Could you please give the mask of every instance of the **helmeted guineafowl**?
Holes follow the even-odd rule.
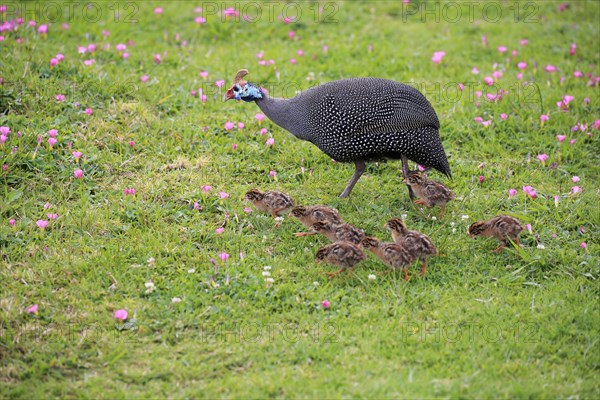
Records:
[[[355,162],[355,173],[340,197],[347,197],[364,171],[366,161],[380,159],[401,159],[403,175],[408,176],[408,160],[436,169],[450,177],[451,173],[438,131],[440,126],[436,113],[426,98],[416,88],[397,82],[379,78],[350,78],[326,83],[309,89],[291,99],[272,98],[256,85],[242,79],[249,73],[243,68],[236,75],[233,85],[224,96],[225,100],[233,99],[256,103],[265,115],[278,125],[292,133],[297,138],[311,142],[333,159],[340,162]],[[409,193],[412,199],[413,194],[409,186]]]

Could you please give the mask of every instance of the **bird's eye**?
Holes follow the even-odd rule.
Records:
[[[233,91],[235,92],[239,92],[241,90],[239,86],[234,86]]]

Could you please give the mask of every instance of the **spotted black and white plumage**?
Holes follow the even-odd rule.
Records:
[[[342,162],[363,162],[376,159],[399,159],[405,157],[419,164],[433,168],[449,176],[451,172],[438,132],[440,125],[437,115],[424,95],[412,87],[395,81],[378,78],[352,78],[330,82],[308,89],[292,99],[273,98],[264,93],[259,99],[255,95],[252,99],[271,120],[300,139],[309,141],[333,159]],[[240,93],[253,84],[238,80],[225,97],[246,100]],[[357,171],[352,183],[347,189],[347,196],[362,173],[365,165],[357,166]]]

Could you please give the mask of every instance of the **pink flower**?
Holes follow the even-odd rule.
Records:
[[[49,223],[49,221],[40,219],[36,221],[37,226],[42,230],[44,230],[47,226]]]
[[[29,314],[37,314],[38,312],[38,304],[33,304],[33,305],[27,308],[26,311]]]
[[[502,71],[494,71],[492,74],[495,79],[498,79],[502,77],[503,75]]]
[[[217,80],[215,83],[216,86],[220,88],[221,87],[225,84],[225,81],[223,80]]]
[[[219,257],[223,263],[224,262],[228,260],[227,259],[231,256],[228,253],[224,252],[220,253],[219,252]]]
[[[123,309],[120,309],[115,311],[113,317],[122,321],[123,321],[127,320],[128,316],[128,312],[127,311]]]
[[[55,97],[58,102],[60,102],[64,101],[66,97],[65,96],[64,94],[57,94]]]
[[[47,132],[48,136],[53,137],[51,138],[55,138],[57,135],[57,131],[56,129],[52,129]]]
[[[213,188],[209,185],[205,185],[201,187],[201,188],[203,192],[207,192],[211,190]]]
[[[223,233],[225,229],[222,227],[218,227],[220,228],[216,228],[215,231],[216,234],[221,234]]]
[[[238,125],[238,129],[243,129],[245,127],[244,123],[240,122],[238,122],[237,127]]]
[[[543,114],[541,115],[540,116],[540,120],[543,122],[550,120],[549,119],[548,115]]]
[[[485,120],[487,121],[483,121],[481,122],[484,127],[487,127],[491,125],[492,121],[490,120]]]
[[[269,172],[269,176],[273,178],[275,178],[277,174],[276,171],[272,170]]]
[[[575,186],[571,188],[571,194],[573,194],[580,193],[582,190],[583,189],[579,186]]]
[[[93,65],[95,63],[95,59],[90,59],[88,60],[84,60],[84,65],[89,66]]]
[[[141,81],[143,82],[147,82],[149,78],[147,75],[142,75],[140,78]]]
[[[564,135],[557,135],[556,137],[559,143],[562,143],[566,138],[566,136]]]
[[[45,24],[43,24],[38,27],[38,33],[43,34],[47,34],[48,30],[48,26]]]
[[[263,128],[260,130],[260,134],[262,135],[266,135],[268,132],[269,131],[265,128]]]
[[[16,224],[16,220],[14,219],[10,219],[8,222],[11,227],[14,227]]]
[[[265,118],[264,114],[260,113],[257,113],[255,116],[256,119],[260,122]]]
[[[525,226],[527,230],[531,235],[532,232],[532,228],[531,224],[526,224],[526,226]]]
[[[488,41],[487,36],[483,35],[481,38],[482,45],[483,47],[487,47],[488,43]]]
[[[72,154],[75,159],[76,162],[78,162],[81,157],[82,157],[83,153],[79,151],[74,151]]]
[[[91,115],[93,114],[93,109],[91,108],[86,108],[84,112],[86,113],[84,114]]]
[[[547,65],[545,68],[546,71],[551,73],[556,71],[556,67],[552,65]]]
[[[232,150],[237,150],[238,146],[238,144],[236,143],[232,143]]]
[[[225,17],[236,17],[240,16],[239,11],[238,12],[235,8],[231,7],[224,10],[223,13]]]
[[[275,142],[274,139],[275,138],[270,137],[272,138],[267,139],[266,144],[267,147],[269,147],[273,146]]]
[[[154,53],[154,61],[156,65],[157,63],[157,65],[161,63],[162,59],[160,54],[156,53],[155,55]]]
[[[205,79],[208,77],[208,72],[204,70],[199,73],[202,78]]]
[[[505,53],[507,51],[507,47],[503,46],[500,46],[496,49],[501,53]]]
[[[54,145],[58,142],[55,138],[52,137],[48,139],[48,143],[50,148],[52,149]]]
[[[586,249],[587,248],[587,244],[586,242],[582,242],[580,245],[580,246],[582,249]]]
[[[198,202],[194,202],[193,207],[194,210],[201,211],[203,210],[203,208]]]
[[[131,148],[133,148],[135,146],[135,142],[133,141],[129,141],[128,143]]]
[[[518,73],[516,76],[517,79],[521,80],[523,78],[523,74],[522,73]]]
[[[74,176],[76,179],[80,179],[83,178],[84,173],[83,172],[81,169],[76,169],[74,172]]]
[[[9,135],[11,131],[9,127],[7,126],[0,126],[0,134]]]
[[[576,139],[571,139],[569,143],[572,145],[576,143]]]
[[[515,196],[516,196],[517,192],[517,190],[515,189],[510,189],[508,190],[509,198],[511,198]]]
[[[124,195],[129,195],[134,196],[136,194],[136,190],[133,188],[125,188],[124,191]]]
[[[525,70],[527,66],[527,63],[523,62],[519,62],[517,65],[517,67],[521,70]]]
[[[244,208],[244,212],[249,213],[253,212],[252,208],[246,207]]]
[[[571,180],[572,180],[573,183],[576,183],[580,181],[580,178],[577,176],[572,176]]]
[[[229,196],[229,194],[225,192],[221,192],[223,191],[219,192],[219,195],[221,199],[227,199]]]
[[[47,213],[47,217],[51,220],[56,220],[58,218],[58,214],[56,213]]]
[[[233,129],[234,129],[235,126],[233,122],[229,121],[227,122],[226,122],[224,126],[227,131],[229,131]]]
[[[162,14],[163,12],[163,8],[161,7],[157,7],[154,9],[154,13],[158,15]]]
[[[121,43],[116,45],[116,50],[120,52],[124,52],[122,51],[126,50],[127,46],[124,44]]]
[[[290,63],[294,65],[295,63],[296,65],[297,61],[295,58],[291,58],[290,61]]]
[[[560,196],[559,195],[555,195],[554,197],[554,201],[555,207],[558,207],[559,202],[560,198]]]
[[[523,186],[523,188],[522,188],[525,193],[533,199],[537,198],[537,193],[535,189],[531,186]]]
[[[438,64],[441,62],[443,58],[446,54],[444,51],[443,51],[434,52],[434,53],[432,57],[432,61],[436,64]]]
[[[571,55],[575,55],[577,46],[575,43],[572,43],[570,47],[570,49],[569,54]]]
[[[543,163],[548,159],[548,155],[544,153],[543,154],[539,154],[535,157]]]
[[[576,78],[580,78],[584,76],[584,74],[580,71],[575,71],[574,70],[573,75]]]
[[[291,31],[288,32],[288,37],[291,39],[295,37],[296,35],[296,33],[295,32],[291,30]]]
[[[298,50],[297,53],[298,56],[303,56],[304,54],[303,50]]]
[[[462,92],[464,89],[464,84],[462,83],[458,83],[458,89]]]
[[[479,182],[482,183],[484,182],[485,178],[484,176],[479,176]]]
[[[508,117],[508,115],[504,113],[500,114],[500,116],[502,120],[506,120]]]
[[[50,62],[50,66],[53,67],[57,65],[58,65],[59,61],[59,60],[55,58],[51,58]]]
[[[471,71],[473,74],[479,74],[479,71],[477,67],[473,67]]]
[[[483,79],[485,84],[489,86],[493,85],[494,83],[494,82],[493,78],[488,76]]]
[[[323,299],[322,304],[323,309],[329,309],[330,307],[330,302],[328,300],[324,300]]]
[[[200,16],[199,16],[197,17],[196,17],[194,21],[195,21],[196,24],[202,24],[206,23],[206,19]]]

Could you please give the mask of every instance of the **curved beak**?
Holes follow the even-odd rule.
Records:
[[[224,95],[223,97],[223,101],[227,101],[233,99],[234,99],[234,95],[233,90],[231,87]]]

